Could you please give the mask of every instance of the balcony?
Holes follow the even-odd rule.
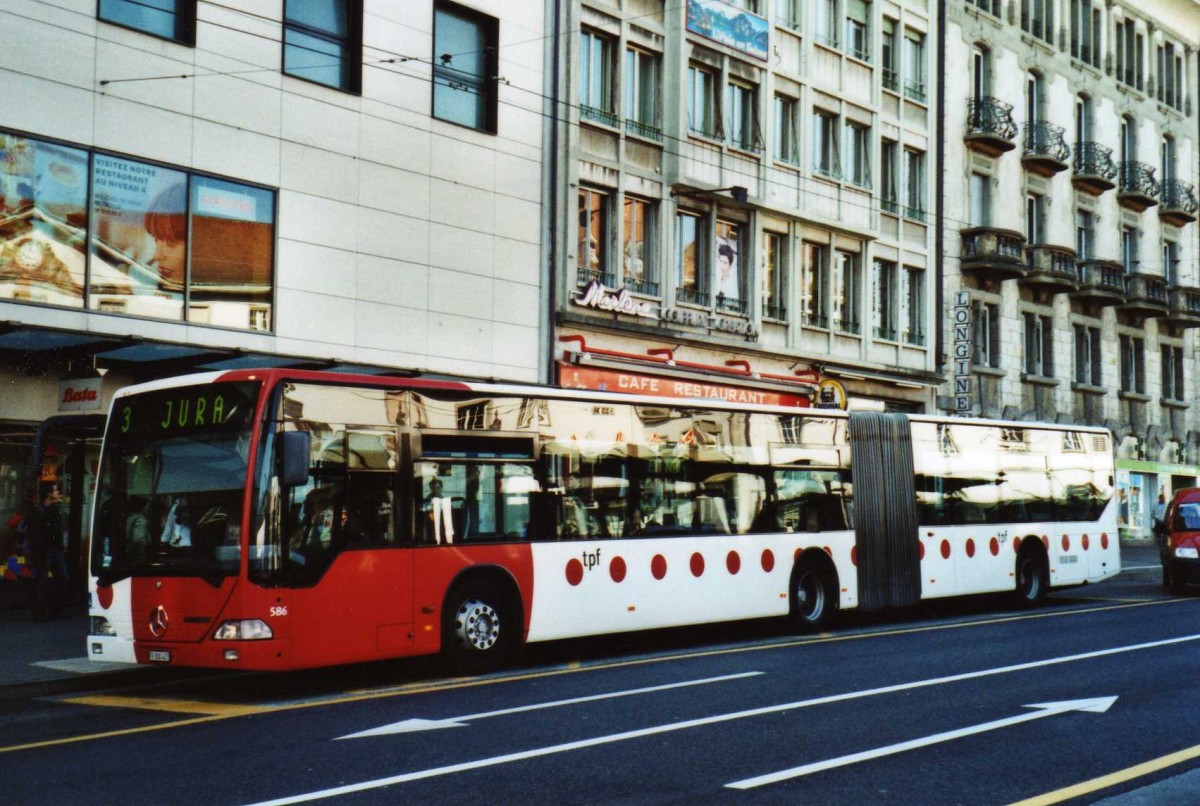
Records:
[[[1117,166],[1113,158],[1111,149],[1095,142],[1076,143],[1074,159],[1074,173],[1071,181],[1076,189],[1098,196],[1105,192],[1114,188],[1118,170]]]
[[[1124,269],[1119,262],[1093,259],[1076,261],[1077,279],[1077,289],[1071,293],[1071,297],[1097,306],[1104,307],[1121,304],[1125,300],[1126,292]]]
[[[1018,128],[1012,118],[1013,106],[991,97],[969,99],[967,126],[964,140],[968,148],[993,157],[1002,155],[1016,147],[1014,140]]]
[[[1180,227],[1197,220],[1197,211],[1200,206],[1194,186],[1181,180],[1169,180],[1162,183],[1161,190],[1161,204],[1159,213],[1161,220],[1174,226]]]
[[[1126,292],[1125,299],[1117,308],[1121,312],[1152,318],[1166,316],[1168,309],[1168,298],[1166,280],[1160,276],[1128,271],[1125,276],[1125,284]]]
[[[1158,323],[1180,328],[1191,328],[1200,327],[1200,288],[1179,286],[1171,286],[1168,290],[1168,307],[1167,314],[1159,319]]]
[[[1026,273],[1024,236],[1018,232],[987,227],[975,227],[962,230],[961,270],[965,274],[971,274],[982,280],[1001,280],[1023,277]]]
[[[1154,168],[1143,163],[1135,161],[1124,161],[1120,167],[1120,180],[1118,190],[1118,202],[1121,206],[1139,213],[1158,203],[1157,198],[1160,192],[1160,186],[1154,175]]]
[[[1076,290],[1078,280],[1078,274],[1074,249],[1049,245],[1034,245],[1027,248],[1027,267],[1024,276],[1020,278],[1021,285],[1057,293]]]
[[[1024,151],[1022,157],[1022,163],[1026,170],[1044,177],[1051,177],[1068,168],[1071,151],[1064,138],[1065,131],[1062,127],[1046,121],[1036,121],[1025,124],[1024,141]]]

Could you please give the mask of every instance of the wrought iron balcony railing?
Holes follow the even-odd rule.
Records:
[[[748,312],[748,301],[735,298],[727,297],[722,293],[716,294],[716,308],[718,312],[731,313],[745,316]]]
[[[1051,176],[1067,168],[1071,151],[1065,140],[1065,128],[1049,122],[1039,120],[1025,124],[1023,161],[1027,167],[1039,174]]]
[[[625,128],[627,133],[657,142],[663,142],[663,134],[661,129],[657,126],[627,118],[625,121]]]
[[[1013,106],[995,98],[987,97],[969,99],[965,139],[968,146],[994,156],[997,156],[1015,147],[1014,139],[1018,131],[1017,126],[1012,117]]]
[[[1161,191],[1160,184],[1154,175],[1155,171],[1153,167],[1137,161],[1126,161],[1121,163],[1118,199],[1122,205],[1140,212],[1157,203],[1157,198]]]
[[[604,109],[587,105],[580,105],[580,115],[582,119],[597,122],[605,125],[614,127],[618,126],[618,119],[615,113]]]
[[[660,286],[658,282],[649,280],[637,279],[627,276],[625,286],[630,292],[650,296],[658,296]]]
[[[1179,226],[1196,221],[1200,202],[1197,198],[1195,187],[1189,183],[1176,179],[1164,182],[1161,186],[1161,201],[1160,216],[1169,223]]]
[[[706,292],[692,288],[681,287],[676,289],[676,299],[679,303],[703,306],[707,307],[710,303],[710,295]]]
[[[593,281],[597,281],[606,287],[610,288],[614,288],[616,282],[615,275],[609,272],[599,269],[593,269],[585,267],[577,267],[577,283],[580,285],[586,285]]]
[[[1097,194],[1113,188],[1119,170],[1113,158],[1112,149],[1095,142],[1081,142],[1076,144],[1074,154],[1074,184],[1081,189],[1088,190]]]

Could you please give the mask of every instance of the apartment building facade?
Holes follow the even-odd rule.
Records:
[[[1200,324],[1200,239],[1197,234],[1198,134],[1197,49],[1200,44],[1200,4],[1188,0],[1102,3],[1089,0],[975,0],[947,4],[944,138],[946,145],[944,319],[951,355],[943,392],[961,412],[996,417],[1108,425],[1119,450],[1118,488],[1129,530],[1148,534],[1156,493],[1196,483],[1200,471],[1200,411],[1196,409],[1197,335]]]
[[[557,383],[568,386],[690,396],[699,393],[746,401],[819,404],[915,411],[929,410],[938,381],[934,210],[936,78],[933,59],[937,34],[932,6],[918,1],[685,0],[571,0],[559,4],[556,143],[550,168],[557,197],[552,261]]]
[[[547,344],[543,267],[544,56],[548,49],[543,6],[494,0],[204,2],[200,0],[16,0],[0,4],[0,389],[0,556],[7,557],[17,537],[6,523],[39,478],[60,481],[71,509],[68,538],[76,562],[94,481],[98,430],[113,390],[134,381],[188,372],[264,365],[482,377],[535,382],[543,379]]]

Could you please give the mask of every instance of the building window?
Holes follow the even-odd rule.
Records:
[[[447,2],[437,2],[435,10],[433,75],[433,116],[442,120],[489,133],[497,132],[497,111],[498,99],[495,79],[498,73],[498,52],[499,46],[498,23],[495,19]]]
[[[926,307],[925,269],[906,265],[902,278],[904,285],[899,296],[904,308],[901,319],[903,326],[902,340],[907,344],[921,346],[925,345],[925,313]]]
[[[905,61],[904,92],[906,97],[924,104],[926,98],[925,37],[923,33],[910,29],[905,29]]]
[[[904,202],[905,206],[904,215],[909,218],[923,222],[925,218],[925,152],[905,148],[905,195]]]
[[[861,269],[860,255],[835,249],[834,260],[833,327],[844,333],[859,334],[861,330],[859,311],[859,292]]]
[[[626,130],[633,134],[660,141],[662,138],[659,114],[659,67],[660,61],[658,55],[632,48],[626,50],[625,75],[625,113]]]
[[[580,112],[581,118],[613,126],[617,123],[614,107],[613,90],[613,76],[614,72],[612,43],[609,38],[584,28],[581,32],[580,79]]]
[[[1075,102],[1075,135],[1077,152],[1084,144],[1092,141],[1093,104],[1091,98],[1086,95],[1078,95]]]
[[[813,116],[813,168],[818,174],[833,178],[840,178],[841,174],[840,158],[838,151],[838,138],[839,120],[837,115],[817,109]]]
[[[1000,320],[999,305],[975,300],[973,304],[972,329],[972,362],[974,366],[996,369],[1000,367]]]
[[[814,31],[817,42],[832,47],[837,47],[837,0],[814,0],[813,4],[814,12]]]
[[[1145,394],[1144,339],[1126,334],[1121,334],[1119,338],[1120,358],[1120,391],[1130,393]]]
[[[1000,9],[1000,0],[967,0],[969,4],[985,12],[994,16],[999,17],[1001,12]]]
[[[990,225],[991,215],[991,205],[990,200],[991,178],[985,174],[971,173],[968,180],[968,224],[972,227],[983,227]]]
[[[861,187],[869,188],[871,184],[870,159],[870,128],[854,122],[848,122],[845,128],[845,153],[846,179],[850,182]]]
[[[1025,356],[1024,371],[1028,376],[1043,377],[1052,377],[1054,373],[1053,360],[1053,328],[1051,318],[1033,313],[1024,313],[1025,339]]]
[[[1113,46],[1116,58],[1116,77],[1122,82],[1139,90],[1143,88],[1143,63],[1145,43],[1144,35],[1137,31],[1135,20],[1128,17],[1116,24]]]
[[[799,164],[799,145],[796,133],[796,121],[797,103],[795,99],[776,94],[774,104],[774,155],[777,160],[791,164]]]
[[[1179,244],[1174,241],[1163,240],[1162,245],[1162,264],[1164,277],[1168,286],[1176,286],[1180,284],[1180,275],[1179,271],[1180,261],[1180,255]]]
[[[1044,244],[1045,218],[1045,200],[1042,195],[1035,193],[1028,193],[1026,200],[1026,242],[1029,246]]]
[[[1077,259],[1082,261],[1091,259],[1094,255],[1094,216],[1092,212],[1080,209],[1076,213],[1076,245]]]
[[[1161,141],[1160,146],[1161,179],[1161,183],[1165,185],[1175,180],[1176,176],[1175,141],[1171,136],[1164,136]]]
[[[899,306],[898,287],[898,268],[894,262],[876,259],[873,269],[873,300],[874,334],[876,338],[891,341],[898,340],[898,310]]]
[[[608,194],[602,191],[581,186],[578,195],[577,281],[582,285],[596,280],[607,286],[614,286],[615,282],[608,269],[608,243],[609,231],[608,208],[609,201]]]
[[[196,0],[99,0],[98,15],[100,20],[187,45],[195,45]]]
[[[707,306],[709,298],[706,289],[705,277],[702,268],[706,257],[704,253],[706,241],[704,221],[698,214],[684,212],[679,212],[676,217],[676,266],[677,300],[680,302]]]
[[[899,214],[899,195],[898,186],[899,182],[898,149],[898,142],[884,139],[881,143],[881,180],[880,193],[881,207],[884,212]]]
[[[357,93],[361,88],[362,39],[361,27],[362,15],[359,0],[284,0],[283,71],[288,75],[348,92]]]
[[[1102,373],[1101,332],[1099,328],[1076,323],[1074,327],[1075,357],[1074,378],[1076,383],[1089,386],[1102,387]]]
[[[1162,369],[1162,380],[1161,397],[1168,400],[1181,401],[1188,399],[1185,388],[1183,370],[1183,351],[1181,347],[1164,343],[1161,347]]]
[[[1138,251],[1139,253],[1138,230],[1132,227],[1123,227],[1121,231],[1121,257],[1123,270],[1127,275],[1138,272],[1139,260]]]
[[[715,254],[716,258],[716,274],[713,286],[716,306],[718,310],[742,314],[746,314],[746,296],[743,291],[745,278],[743,276],[741,257],[743,253],[742,242],[742,228],[739,224],[723,220],[718,220],[716,226]]]
[[[763,284],[764,294],[762,314],[764,318],[780,321],[787,321],[786,285],[786,245],[788,240],[786,235],[772,232],[763,232]]]
[[[803,260],[801,290],[802,322],[810,326],[824,328],[829,327],[827,294],[829,263],[829,247],[804,242],[802,256]]]
[[[760,150],[760,138],[757,117],[756,91],[753,86],[731,81],[726,87],[725,132],[728,142],[739,149],[756,152]]]
[[[1037,38],[1050,43],[1054,42],[1054,0],[1021,0],[1021,29]]]
[[[852,57],[864,61],[870,61],[869,22],[869,3],[865,0],[845,0],[845,52]]]
[[[790,28],[796,29],[800,27],[801,21],[800,13],[802,5],[802,0],[776,0],[774,4],[775,12],[775,22],[780,25]]]
[[[656,237],[657,207],[653,202],[627,195],[623,202],[623,253],[624,285],[632,292],[656,296],[660,293],[655,260],[657,246]]]
[[[1100,11],[1093,7],[1091,0],[1071,0],[1071,56],[1097,68],[1100,64],[1101,22]]]
[[[897,21],[888,17],[883,17],[881,31],[881,51],[882,85],[884,89],[895,92],[899,92],[899,70],[898,53],[896,45],[896,37]]]
[[[710,137],[718,136],[716,100],[716,86],[715,73],[705,68],[693,65],[688,68],[688,123],[690,132]]]
[[[1184,79],[1184,49],[1171,42],[1167,42],[1157,47],[1157,80],[1155,90],[1157,99],[1182,112],[1185,88]]]

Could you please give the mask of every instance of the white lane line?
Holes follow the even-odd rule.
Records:
[[[1184,643],[1200,640],[1200,633],[1176,638],[1100,650],[1048,659],[841,694],[705,717],[555,745],[408,773],[266,801],[253,806],[283,806],[387,787],[392,785],[452,774],[656,735],[818,705],[827,704],[1010,673]]]
[[[1055,715],[1076,711],[1095,713],[1105,713],[1118,698],[1113,696],[1027,705],[1026,708],[1038,709],[1032,712],[906,741],[883,747],[804,765],[727,784],[727,788],[744,790],[788,780],[826,770],[849,765],[1007,727]]]
[[[466,726],[468,722],[496,716],[508,715],[544,709],[670,690],[687,687],[747,678],[764,674],[757,671],[748,672],[621,691],[598,694],[575,698],[521,706],[481,713],[435,720],[409,719],[341,737],[338,739],[350,739],[445,728]]]

